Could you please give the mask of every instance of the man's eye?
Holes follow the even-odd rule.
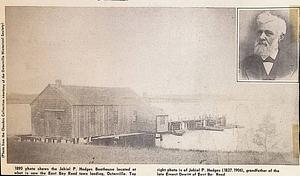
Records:
[[[275,34],[271,31],[265,31],[265,33],[267,36],[271,36]]]
[[[260,30],[256,32],[258,33],[256,34],[260,35],[264,32]]]

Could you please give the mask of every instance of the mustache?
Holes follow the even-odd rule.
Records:
[[[258,39],[257,41],[256,39],[255,46],[262,45],[266,46],[270,46],[270,43],[265,39]]]

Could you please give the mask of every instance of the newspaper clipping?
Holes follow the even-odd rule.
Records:
[[[300,3],[295,1],[280,1],[267,4],[260,2],[237,4],[231,1],[219,3],[214,2],[178,1],[90,0],[82,2],[64,1],[18,1],[0,2],[1,72],[1,174],[28,175],[78,176],[83,175],[106,176],[264,176],[295,176],[300,174],[299,157],[299,36]]]

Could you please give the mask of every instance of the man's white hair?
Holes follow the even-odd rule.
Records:
[[[257,25],[259,26],[263,24],[270,23],[275,27],[275,30],[277,30],[280,36],[281,35],[285,35],[286,33],[286,21],[281,18],[277,16],[271,14],[270,11],[265,11],[258,15],[256,21],[257,21]]]

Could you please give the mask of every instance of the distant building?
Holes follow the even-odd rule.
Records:
[[[133,91],[129,88],[109,87],[93,87],[77,86],[63,85],[61,81],[57,80],[55,84],[50,84],[35,98],[31,104],[31,110],[32,132],[33,136],[39,136],[71,139],[77,142],[84,139],[91,140],[101,143],[110,143],[115,142],[115,139],[125,145],[129,144],[133,142],[140,143],[137,139],[141,139],[144,143],[145,137],[147,145],[151,145],[151,139],[154,146],[154,136],[156,129],[156,110],[144,101]]]
[[[8,136],[17,135],[29,135],[31,132],[31,113],[30,104],[32,101],[36,96],[36,95],[9,93],[11,94],[7,94],[6,99],[6,106],[7,126],[7,132]]]
[[[239,125],[233,124],[226,124],[226,116],[210,115],[204,115],[190,120],[174,121],[170,121],[168,115],[162,114],[157,116],[157,123],[156,146],[167,148],[181,149],[192,150],[204,150],[227,151],[233,151],[237,150],[238,140],[239,131],[243,129],[243,127]]]
[[[180,135],[182,131],[183,132],[187,130],[205,130],[222,131],[226,128],[234,128],[231,126],[226,125],[226,120],[225,116],[217,117],[219,116],[206,116],[200,117],[197,119],[190,120],[176,121],[169,121],[168,115],[157,115],[157,132],[160,133],[172,133]]]

